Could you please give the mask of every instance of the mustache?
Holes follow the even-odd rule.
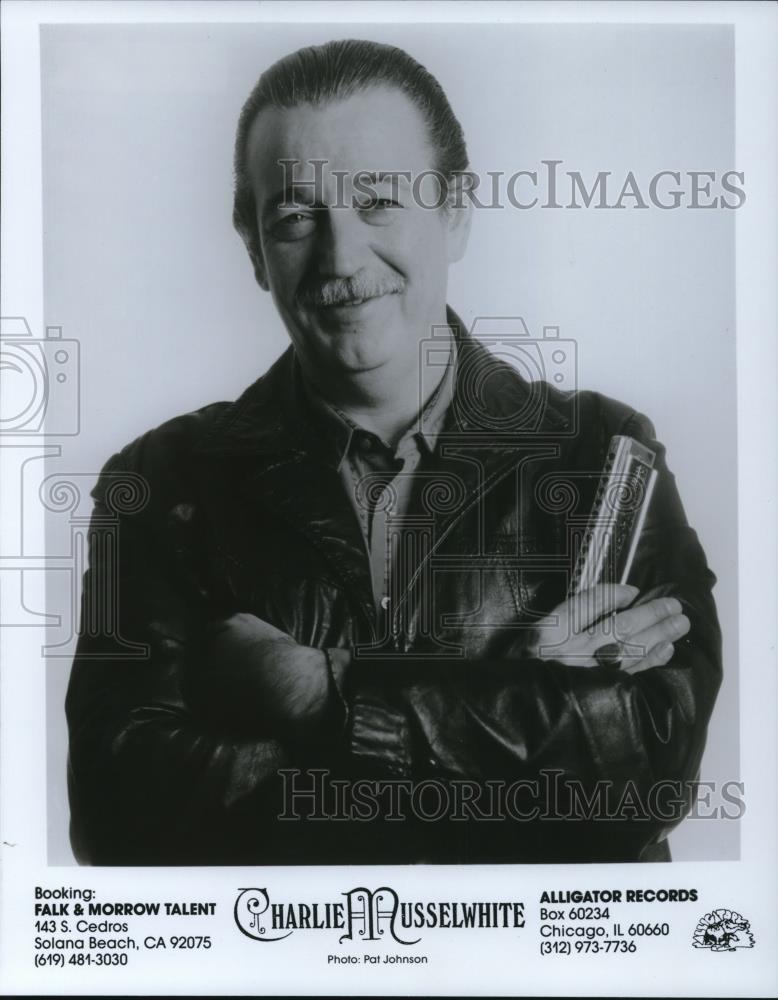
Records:
[[[379,297],[384,295],[401,293],[405,288],[405,280],[399,276],[377,276],[366,274],[358,274],[345,278],[336,278],[323,281],[309,281],[300,286],[296,295],[297,303],[302,306],[318,308],[325,307],[334,307],[354,301]]]

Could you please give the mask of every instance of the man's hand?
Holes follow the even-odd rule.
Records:
[[[673,643],[689,631],[690,624],[676,598],[661,598],[624,610],[638,595],[638,589],[628,585],[605,584],[588,589],[562,603],[537,624],[536,640],[529,653],[542,660],[554,660],[570,666],[591,667],[601,665],[596,653],[611,650],[615,662],[620,661],[622,671],[634,673],[669,663],[674,651]]]
[[[222,619],[210,626],[207,656],[211,675],[217,683],[221,681],[239,692],[245,691],[245,697],[255,704],[263,720],[282,737],[312,735],[326,723],[336,700],[324,652],[299,644],[288,635],[270,624],[248,613],[238,613],[226,619]]]

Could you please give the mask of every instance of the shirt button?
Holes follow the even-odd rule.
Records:
[[[381,598],[380,603],[381,608],[386,611],[390,607],[391,601],[389,597],[385,595]]]
[[[360,440],[360,449],[364,452],[368,452],[372,450],[373,445],[371,439],[367,436],[363,436]]]

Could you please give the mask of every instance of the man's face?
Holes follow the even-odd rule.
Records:
[[[302,105],[286,110],[266,109],[259,114],[249,134],[248,167],[256,202],[261,254],[259,282],[270,291],[306,370],[348,373],[414,370],[420,340],[430,335],[433,324],[444,324],[448,265],[463,254],[468,229],[466,208],[432,207],[440,202],[440,186],[434,175],[417,180],[435,161],[422,116],[410,100],[398,90],[380,87],[320,106]],[[406,173],[406,177],[380,177],[391,171]]]

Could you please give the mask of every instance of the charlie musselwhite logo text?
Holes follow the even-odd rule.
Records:
[[[414,933],[421,929],[438,928],[520,929],[525,926],[524,903],[515,901],[447,902],[443,901],[403,902],[393,888],[385,886],[371,890],[365,887],[357,887],[343,893],[343,902],[271,902],[268,891],[263,888],[242,888],[234,905],[234,919],[239,929],[244,935],[257,941],[276,942],[288,937],[296,930],[340,930],[339,942],[393,941],[403,945],[415,945],[422,939]]]

